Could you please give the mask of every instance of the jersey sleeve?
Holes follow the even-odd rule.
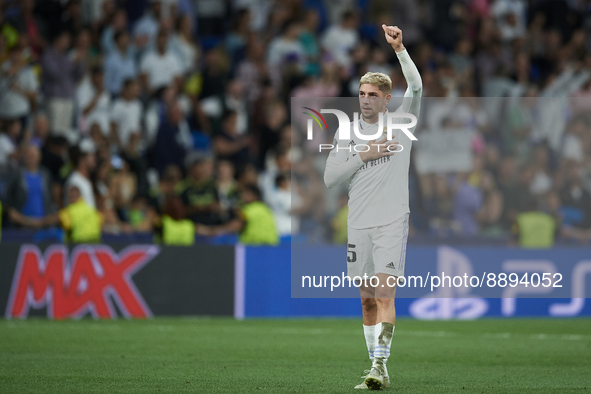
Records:
[[[333,141],[333,148],[328,156],[324,174],[324,181],[327,187],[331,188],[350,178],[364,163],[357,152],[349,152],[343,144],[345,143],[338,140],[338,130]]]
[[[397,56],[401,65],[402,71],[408,86],[403,99],[402,110],[407,113],[410,113],[418,117],[420,113],[420,106],[423,89],[422,80],[421,76],[415,64],[412,60],[406,49],[405,50],[397,54]]]

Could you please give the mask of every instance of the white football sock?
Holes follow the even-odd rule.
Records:
[[[363,325],[364,330],[364,334],[368,351],[369,357],[373,364],[374,359],[374,355],[376,342],[376,334],[375,325],[371,326],[369,326]]]
[[[374,357],[376,361],[381,361],[385,366],[387,362],[390,354],[390,349],[393,335],[394,331],[394,326],[390,323],[385,322],[376,324],[376,333],[375,331],[376,343],[375,348]]]

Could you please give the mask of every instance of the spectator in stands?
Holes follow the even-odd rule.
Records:
[[[6,205],[13,208],[17,209],[21,214],[31,218],[41,219],[46,215],[50,215],[56,211],[52,198],[51,185],[51,176],[45,168],[40,167],[41,159],[41,154],[39,149],[36,145],[29,144],[22,148],[23,153],[21,166],[15,171],[10,173],[9,176]]]
[[[107,27],[103,31],[101,37],[101,49],[105,55],[109,55],[116,49],[117,43],[117,33],[123,31],[127,32],[128,24],[126,11],[123,9],[117,9],[113,16],[111,21]]]
[[[138,98],[139,94],[139,85],[135,79],[129,79],[124,82],[121,97],[114,102],[111,111],[111,136],[114,140],[120,152],[124,152],[129,150],[129,145],[132,135],[141,135],[141,123],[143,110],[141,102]]]
[[[0,96],[0,119],[19,119],[25,121],[28,115],[35,111],[37,104],[37,95],[38,85],[37,78],[32,69],[26,62],[21,44],[16,44],[10,51],[10,55],[8,60],[1,64],[0,69],[0,84],[3,88],[3,92]]]
[[[239,191],[238,184],[235,178],[235,168],[231,162],[227,160],[217,160],[217,167],[216,175],[217,183],[217,188],[221,209],[222,221],[226,221],[231,217],[233,210],[237,208],[239,200]]]
[[[283,150],[275,152],[274,162],[267,166],[267,168],[258,178],[258,185],[262,193],[264,201],[268,201],[268,199],[276,190],[275,181],[277,176],[282,173],[289,173],[291,170],[291,163],[289,159],[287,151]]]
[[[567,132],[564,136],[562,147],[562,156],[563,160],[569,160],[581,163],[584,161],[585,155],[582,139],[584,134],[589,132],[589,128],[587,123],[584,118],[577,118],[569,126]]]
[[[271,68],[280,67],[287,62],[291,62],[297,64],[301,71],[305,66],[307,58],[303,47],[299,40],[300,28],[298,22],[294,19],[286,22],[283,28],[281,36],[277,37],[270,42],[267,53],[267,65]]]
[[[463,38],[458,41],[454,53],[450,54],[449,61],[453,68],[461,83],[469,83],[471,78],[473,77],[474,69],[473,63],[471,58],[472,46],[472,42],[467,38]]]
[[[179,198],[175,194],[175,188],[178,186],[182,179],[182,173],[180,167],[173,165],[169,165],[164,170],[162,175],[159,180],[159,182],[152,187],[149,192],[149,205],[155,210],[157,214],[161,215],[165,212],[168,199],[175,198]],[[178,215],[177,220],[184,218],[184,211],[182,215]],[[182,209],[182,202],[180,202],[181,206]]]
[[[68,141],[62,136],[49,136],[42,148],[42,158],[41,165],[49,171],[54,182],[60,182],[62,177],[61,176],[60,171],[63,167],[65,163],[64,158],[67,158],[68,150]],[[60,207],[62,200],[60,193],[60,198],[55,199],[56,204],[57,202]]]
[[[45,49],[41,65],[43,69],[43,93],[48,101],[47,105],[51,127],[51,131],[65,134],[69,134],[72,127],[72,123],[74,115],[74,100],[76,83],[81,79],[84,74],[85,66],[83,62],[84,53],[77,52],[72,60],[68,57],[67,52],[71,42],[71,37],[67,30],[58,34],[54,39],[52,45]]]
[[[241,189],[245,187],[250,184],[256,184],[259,180],[259,175],[256,168],[253,164],[249,163],[244,166],[244,167],[237,169],[237,176],[238,188]]]
[[[142,83],[145,92],[151,97],[160,89],[172,85],[178,89],[181,85],[182,65],[175,52],[168,48],[168,34],[166,30],[162,29],[157,34],[156,48],[147,52],[142,58],[140,68]]]
[[[324,50],[331,54],[334,60],[346,69],[350,67],[351,65],[350,51],[356,46],[359,41],[359,34],[357,30],[358,23],[358,19],[355,13],[349,10],[344,13],[339,24],[335,24],[328,28],[324,34],[321,42]]]
[[[273,101],[268,103],[264,109],[265,116],[264,123],[260,131],[258,159],[257,163],[260,169],[265,168],[268,157],[268,153],[273,151],[279,143],[281,130],[287,121],[287,112],[284,104],[279,101]]]
[[[47,116],[43,112],[38,112],[34,117],[32,126],[31,131],[31,136],[30,143],[36,146],[41,149],[45,144],[49,135],[49,124]]]
[[[262,42],[256,39],[250,40],[246,49],[246,58],[239,63],[236,68],[236,79],[240,81],[243,86],[244,91],[246,95],[246,99],[249,104],[249,109],[251,109],[253,104],[259,97],[261,93],[262,87],[260,82],[268,72],[264,57],[265,49]]]
[[[249,135],[241,135],[238,133],[237,126],[238,114],[234,111],[230,110],[224,115],[223,126],[221,131],[215,136],[213,141],[214,151],[216,153],[217,157],[223,160],[228,160],[232,163],[234,167],[239,167],[245,164],[248,160],[248,148],[250,141]]]
[[[126,216],[127,216],[128,221],[134,231],[143,233],[146,232],[152,232],[153,228],[153,223],[156,215],[154,210],[149,207],[146,198],[139,196],[135,196],[131,202]]]
[[[71,37],[75,38],[73,48],[68,53],[69,59],[74,59],[77,55],[81,58],[87,69],[97,66],[103,63],[101,58],[93,45],[92,38],[93,40],[91,29],[84,27]]]
[[[21,12],[21,25],[20,30],[24,32],[29,43],[35,59],[38,60],[44,47],[46,46],[45,32],[42,22],[38,16],[34,14],[36,0],[20,0]]]
[[[233,68],[244,58],[249,33],[250,15],[250,11],[247,9],[240,9],[235,14],[230,24],[230,30],[225,41],[225,49]]]
[[[430,218],[429,225],[430,229],[434,234],[444,236],[450,231],[456,231],[456,224],[453,220],[452,213],[454,196],[452,186],[445,175],[430,175],[423,176],[422,180],[423,188],[423,198],[425,202],[425,206],[426,212]]]
[[[93,143],[90,139],[83,139],[80,144],[72,149],[71,158],[75,169],[67,179],[65,186],[65,190],[68,191],[71,186],[75,186],[87,205],[95,209],[97,208],[94,192],[93,184],[91,180],[91,176],[96,166],[95,154],[96,149]],[[72,196],[67,196],[66,202],[76,201],[76,199],[69,198]]]
[[[497,0],[493,5],[491,9],[492,16],[496,18],[502,40],[509,41],[522,37],[525,33],[526,29],[526,2],[523,0]]]
[[[299,209],[302,205],[302,200],[297,190],[292,190],[291,178],[289,173],[280,173],[275,180],[275,189],[266,202],[272,210],[275,218],[277,230],[280,236],[286,236],[299,233],[300,228]]]
[[[173,101],[169,105],[166,111],[166,118],[160,124],[152,152],[152,166],[161,174],[167,166],[173,164],[184,168],[186,154],[190,151],[192,146],[191,137],[188,125],[186,121],[183,117],[182,111],[178,103]]]
[[[81,31],[84,26],[83,24],[81,8],[80,0],[69,0],[65,2],[61,13],[59,21],[62,29],[69,32],[73,38],[77,33]]]
[[[318,11],[314,8],[306,10],[306,11],[302,21],[301,29],[299,37],[299,40],[306,55],[306,67],[303,72],[308,75],[317,76],[320,74],[320,47],[317,36],[320,19]]]
[[[98,141],[97,150],[97,159],[98,163],[96,167],[96,173],[93,177],[93,182],[96,192],[95,196],[97,209],[102,215],[104,220],[103,225],[103,230],[108,233],[112,233],[116,234],[121,232],[123,223],[115,208],[114,199],[114,188],[111,187],[111,177],[113,169],[112,161],[121,160],[117,155],[112,158],[108,152],[105,158],[105,146],[100,146],[105,140]]]
[[[244,135],[247,131],[249,121],[247,107],[244,92],[244,86],[239,80],[233,79],[228,82],[223,99],[223,106],[228,110],[234,111],[236,114],[236,123],[235,127],[237,135]]]
[[[503,206],[503,195],[497,187],[493,175],[489,172],[484,172],[481,177],[479,187],[483,194],[483,202],[482,207],[477,214],[477,218],[479,225],[481,235],[496,237],[501,236],[503,232],[501,221],[504,207]]]
[[[179,189],[180,193],[180,197],[184,205],[186,217],[197,223],[209,225],[215,225],[220,223],[220,202],[218,194],[216,182],[213,176],[213,161],[211,157],[207,156],[202,156],[196,158],[189,167],[188,171],[188,175]]]
[[[473,236],[478,234],[479,230],[479,226],[477,220],[477,214],[482,209],[483,197],[481,190],[471,185],[466,181],[462,181],[455,193],[453,205],[453,217],[460,225],[460,234],[463,236]]]
[[[382,47],[376,47],[372,50],[370,63],[368,64],[367,68],[374,71],[371,72],[380,72],[389,76],[392,72],[393,68],[387,61],[387,53]]]
[[[112,198],[114,208],[119,215],[119,217],[125,217],[126,212],[137,193],[138,183],[137,177],[135,173],[130,172],[130,168],[129,163],[117,156],[113,156],[111,160],[112,173],[109,186],[110,192],[109,194]]]
[[[138,77],[135,61],[135,49],[129,45],[129,33],[123,29],[115,33],[114,38],[114,50],[107,55],[105,61],[105,77],[106,87],[110,94],[114,96],[119,95],[123,87],[125,81],[129,79],[134,79]]]
[[[515,222],[517,214],[525,208],[525,203],[530,200],[530,182],[533,172],[527,167],[520,171],[516,168],[514,156],[505,156],[501,161],[498,177],[500,190],[503,195],[504,206],[503,219],[503,227],[508,231]]]
[[[550,161],[550,150],[547,144],[539,144],[533,148],[532,166],[534,174],[530,187],[530,191],[532,195],[538,196],[547,194],[553,188],[553,181],[551,176]]]
[[[557,229],[562,230],[563,228],[563,214],[561,210],[561,204],[560,197],[559,193],[554,190],[549,191],[540,205],[541,210],[553,217],[556,224]]]
[[[89,133],[91,125],[95,123],[99,125],[103,134],[108,136],[110,129],[110,122],[111,98],[109,94],[105,89],[103,68],[98,67],[94,67],[91,72],[91,79],[83,81],[79,86],[76,94],[78,110],[78,127],[81,132],[85,134]]]
[[[143,50],[154,45],[159,28],[160,21],[162,16],[162,4],[161,0],[150,0],[150,9],[145,13],[141,19],[137,21],[133,29],[134,40],[139,50]]]
[[[555,236],[557,227],[554,218],[550,215],[540,211],[536,200],[532,199],[527,204],[525,211],[517,215],[517,219],[514,228],[514,233],[518,235],[518,242],[520,247],[525,248],[551,248],[554,244]]]
[[[193,70],[198,61],[199,50],[193,39],[193,25],[191,17],[189,15],[185,15],[178,18],[176,25],[175,33],[171,40],[171,48],[177,56],[180,62],[181,75],[185,76],[189,75]]]
[[[225,224],[217,226],[197,225],[196,230],[197,234],[209,236],[215,236],[238,233],[240,242],[246,245],[276,245],[280,241],[272,211],[261,200],[261,194],[259,189],[254,185],[249,185],[241,191],[241,200],[243,204],[236,218]]]
[[[17,150],[17,144],[21,137],[22,129],[22,123],[18,120],[2,122],[2,132],[0,132],[0,173],[8,169],[8,166],[16,163],[18,153]]]
[[[71,184],[66,187],[67,193],[67,206],[58,213],[57,218],[61,226],[66,232],[66,238],[69,242],[76,243],[99,243],[101,239],[101,229],[103,221],[103,217],[94,206],[90,205],[83,196],[78,186],[74,184]],[[46,219],[44,223],[51,224],[57,221],[54,215]]]

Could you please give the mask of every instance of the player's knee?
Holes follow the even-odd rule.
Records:
[[[384,309],[393,308],[394,306],[394,298],[376,298],[375,300],[376,304],[380,309]]]
[[[370,312],[376,309],[377,307],[376,299],[374,298],[362,298],[361,301],[363,310],[366,312]]]

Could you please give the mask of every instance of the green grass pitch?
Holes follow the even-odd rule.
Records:
[[[358,392],[352,387],[361,382],[362,371],[369,366],[360,320],[247,320],[192,318],[157,318],[149,321],[96,321],[0,320],[0,393],[333,393]],[[387,392],[411,393],[591,393],[591,319],[552,320],[548,319],[526,319],[430,322],[399,319],[395,333],[389,365],[393,385]]]

